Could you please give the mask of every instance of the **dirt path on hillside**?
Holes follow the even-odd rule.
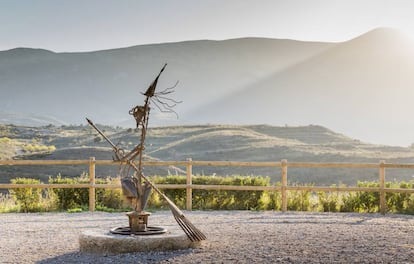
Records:
[[[127,225],[127,217],[120,213],[79,213],[75,214],[59,213],[31,214],[0,214],[0,263],[172,263],[356,263],[414,263],[414,216],[397,215],[359,214],[295,213],[234,211],[205,211],[201,212],[187,212],[186,216],[209,237],[199,248],[179,251],[107,255],[100,255],[80,253],[78,239],[82,231],[94,229],[106,229]],[[150,219],[150,225],[164,226],[170,229],[178,228],[174,219],[169,211],[154,212]]]

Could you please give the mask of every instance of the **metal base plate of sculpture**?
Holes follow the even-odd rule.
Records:
[[[172,108],[180,102],[170,98],[169,95],[173,93],[177,83],[172,87],[156,93],[156,87],[160,76],[168,64],[165,64],[162,68],[159,73],[143,95],[145,96],[144,105],[139,105],[132,108],[128,113],[134,117],[136,124],[136,131],[140,132],[138,145],[127,153],[112,142],[90,119],[86,118],[89,124],[111,145],[114,155],[114,160],[120,162],[119,173],[123,195],[130,201],[133,211],[128,213],[129,223],[129,227],[120,227],[111,229],[110,233],[124,235],[153,235],[165,233],[166,229],[159,227],[148,226],[148,219],[150,215],[145,209],[152,190],[158,193],[167,203],[175,219],[188,238],[193,242],[198,242],[206,239],[206,236],[187,219],[179,208],[155,185],[145,176],[142,170],[143,154],[146,145],[144,145],[147,131],[150,109],[150,103],[154,104],[161,112],[167,112],[177,114]]]

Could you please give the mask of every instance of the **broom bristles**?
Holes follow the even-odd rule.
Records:
[[[163,193],[156,187],[153,189],[155,190],[165,199],[169,206],[171,210],[176,221],[184,232],[185,232],[187,236],[192,242],[196,242],[201,241],[206,239],[206,236],[197,228],[186,218],[181,210]]]
[[[181,210],[154,184],[140,171],[132,161],[127,160],[128,164],[133,167],[135,171],[139,172],[141,177],[167,202],[173,214],[175,219],[181,228],[192,242],[196,242],[201,241],[206,239],[206,236],[198,229],[187,219],[185,217]]]
[[[187,219],[185,217],[182,213],[178,212],[171,207],[172,208],[170,208],[173,213],[175,219],[187,236],[192,242],[198,242],[206,239],[206,236],[198,229]]]

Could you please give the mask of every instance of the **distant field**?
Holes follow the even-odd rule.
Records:
[[[188,159],[210,161],[278,161],[285,159],[291,162],[346,162],[361,163],[365,162],[378,163],[381,159],[389,162],[412,163],[414,159],[414,150],[410,148],[396,147],[368,144],[345,136],[320,126],[284,127],[277,127],[264,125],[244,126],[216,125],[182,126],[149,128],[145,150],[147,160],[184,160]],[[107,143],[88,126],[56,126],[32,127],[5,125],[0,125],[0,159],[49,159],[56,160],[79,159],[88,159],[93,156],[97,159],[112,159],[112,153]],[[360,180],[366,181],[377,180],[379,171],[372,169],[312,169],[290,168],[289,173],[289,180],[293,182],[326,185],[343,183],[351,185]],[[44,182],[51,176],[55,176],[59,173],[65,176],[78,176],[87,170],[87,166],[1,166],[0,171],[0,182],[9,182],[9,178],[20,177],[41,178]],[[269,176],[274,181],[280,181],[280,170],[272,168],[220,167],[193,167],[193,174],[208,175],[252,175]],[[127,150],[132,148],[138,143],[138,135],[134,130],[98,125],[118,146]],[[411,180],[414,172],[409,170],[387,170],[387,180]],[[146,167],[144,172],[148,175],[180,174],[181,172],[173,168]],[[118,168],[97,166],[97,177],[116,176]]]

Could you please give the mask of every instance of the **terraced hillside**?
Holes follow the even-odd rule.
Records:
[[[157,127],[149,129],[146,144],[146,160],[184,160],[188,158],[207,161],[279,161],[284,158],[291,162],[371,162],[376,163],[380,161],[411,163],[414,159],[414,150],[410,148],[395,147],[369,144],[353,139],[320,126],[313,125],[298,127],[278,127],[263,125],[240,126],[220,125]],[[97,159],[112,159],[112,153],[107,143],[88,126],[60,126],[30,127],[7,125],[0,125],[0,159],[50,159],[54,160],[77,159],[88,159],[93,156]],[[343,183],[355,184],[357,180],[377,180],[378,170],[360,169],[307,169],[289,168],[289,180],[293,182],[302,182],[326,185]],[[11,177],[34,177],[47,181],[48,177],[60,174],[67,176],[78,176],[83,172],[88,170],[86,166],[1,166],[0,171],[0,182],[8,182]],[[280,175],[280,169],[271,168],[221,167],[194,167],[193,174],[242,175],[257,175],[268,176],[278,182]],[[131,149],[138,141],[138,135],[134,130],[98,125],[113,141],[126,150]],[[181,173],[184,168],[146,167],[144,172],[148,175],[156,174],[163,175]],[[414,172],[407,170],[389,170],[387,174],[387,180],[411,180]],[[97,175],[101,177],[116,176],[117,166],[97,166]]]

